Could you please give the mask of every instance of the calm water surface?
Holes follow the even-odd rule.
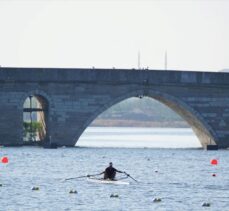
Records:
[[[99,127],[90,127],[86,129],[86,130],[80,138],[78,142],[77,141],[77,146],[92,147],[116,147],[141,148],[145,147],[150,148],[200,148],[201,144],[191,129],[185,128],[176,129],[172,128],[152,128],[116,127],[109,128]]]
[[[72,148],[46,149],[33,147],[11,148],[0,148],[0,156],[9,156],[10,162],[6,165],[0,164],[0,181],[3,185],[0,189],[0,210],[90,210],[94,211],[125,210],[172,210],[229,210],[229,165],[229,153],[227,150],[213,151],[206,151],[199,149],[180,149],[144,148],[151,145],[151,139],[138,140],[148,143],[150,145],[141,145],[142,148],[137,148],[139,145],[128,148],[128,143],[124,143],[126,138],[121,135],[124,131],[115,135],[115,131],[112,131],[103,129],[104,136],[110,136],[113,141],[110,148],[107,144],[106,148],[96,147],[80,147]],[[101,172],[111,160],[117,169],[124,170],[137,179],[140,183],[136,183],[130,179],[130,185],[104,185],[87,182],[85,179],[64,181],[62,180],[65,178]],[[100,129],[97,134],[93,127],[89,133],[84,135],[79,141],[79,145],[87,145],[91,140],[92,146],[94,146],[97,138],[102,136]],[[179,140],[181,136],[191,138],[190,131],[182,132],[178,130],[173,133],[166,131],[164,139]],[[216,166],[211,166],[209,161],[213,158],[219,159],[219,164]],[[127,148],[113,147],[115,141],[120,144],[119,140],[123,140],[122,143]],[[135,129],[136,134],[130,134],[126,133],[137,141],[140,136]],[[210,202],[212,207],[208,208],[202,207],[202,202]],[[153,203],[153,198],[161,198],[163,202]],[[40,186],[40,191],[34,191],[30,189],[34,186]],[[79,194],[68,194],[71,189],[77,190]],[[118,194],[120,198],[110,198],[110,194]],[[99,139],[98,146],[103,142],[106,140]],[[156,144],[154,135],[151,137]],[[162,141],[163,134],[161,132],[160,137]],[[214,172],[217,177],[211,177]]]

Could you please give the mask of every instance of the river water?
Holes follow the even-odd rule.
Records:
[[[200,142],[194,134],[192,130],[188,128],[181,128],[177,129],[171,128],[150,128],[118,127],[107,128],[101,127],[90,127],[86,129],[86,130],[80,138],[76,146],[91,147],[117,147],[140,148],[196,148],[200,148],[201,146]]]
[[[105,211],[160,210],[164,211],[189,210],[229,210],[229,165],[229,154],[227,150],[211,151],[206,151],[199,148],[199,144],[197,140],[189,129],[154,129],[153,136],[149,129],[143,129],[136,128],[130,132],[130,128],[113,128],[89,128],[77,143],[79,147],[71,148],[46,149],[35,147],[7,148],[0,148],[0,155],[9,157],[9,164],[0,164],[0,198],[0,210],[76,210]],[[111,160],[117,169],[125,171],[138,180],[138,184],[129,178],[130,185],[106,185],[90,183],[85,179],[63,181],[65,178],[97,173],[101,172]],[[214,158],[218,159],[219,163],[217,166],[212,166],[209,161]],[[178,142],[176,146],[170,143],[169,149],[164,147],[167,139],[171,142]],[[207,208],[201,206],[204,202],[208,202],[212,205]],[[77,190],[78,194],[69,194],[69,190]],[[110,198],[110,194],[118,194],[119,198]],[[154,203],[153,198],[160,198],[161,202]],[[186,148],[180,139],[186,142],[186,147],[193,147],[197,149]],[[30,189],[35,186],[39,187],[38,192]],[[131,140],[135,143],[123,143]],[[162,148],[150,148],[158,145]],[[100,147],[108,140],[105,147]],[[163,145],[159,142],[164,140]],[[155,137],[159,137],[158,142]],[[215,178],[211,174],[216,174]]]

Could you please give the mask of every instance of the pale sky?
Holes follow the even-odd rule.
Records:
[[[97,68],[136,68],[138,51],[141,53],[141,66],[153,69],[164,69],[164,53],[167,49],[168,61],[168,69],[188,70],[216,71],[229,67],[229,1],[217,0],[140,0],[133,1],[129,0],[79,1],[64,1],[46,0],[36,1],[32,0],[24,1],[0,0],[0,66],[29,67],[56,67],[89,68],[93,66]]]

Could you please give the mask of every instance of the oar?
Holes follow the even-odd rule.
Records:
[[[65,181],[73,179],[77,179],[84,178],[92,176],[97,176],[101,174],[96,174],[94,175],[89,175],[76,177],[70,178],[65,179]]]
[[[123,173],[132,179],[136,182],[139,182],[127,173],[125,172],[124,172]]]
[[[89,175],[85,176],[82,176],[70,178],[66,178],[65,181],[73,179],[78,179],[82,178],[89,177]]]

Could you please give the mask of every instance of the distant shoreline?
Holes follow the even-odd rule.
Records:
[[[142,121],[132,120],[114,119],[96,119],[95,122],[94,120],[90,126],[97,127],[149,127],[168,128],[189,128],[189,126],[186,122],[182,121],[172,121],[174,122],[168,121],[159,122],[151,121]]]

